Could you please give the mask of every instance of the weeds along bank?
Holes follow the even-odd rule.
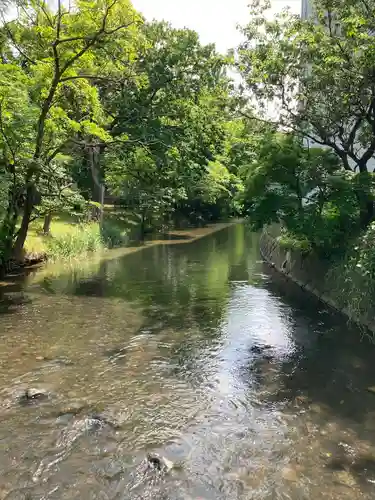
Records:
[[[54,215],[48,236],[43,233],[43,222],[39,220],[34,222],[31,226],[25,246],[23,263],[18,263],[10,261],[1,270],[6,272],[20,265],[28,265],[46,261],[57,261],[73,259],[84,259],[87,255],[102,251],[106,249],[127,245],[132,235],[134,224],[126,215],[126,223],[120,213],[116,218],[107,215],[101,223],[95,221],[91,222],[76,220],[67,214]]]
[[[276,225],[269,226],[263,230],[260,242],[262,256],[270,264],[305,289],[321,299],[325,303],[343,313],[351,320],[375,332],[375,221],[362,234],[351,241],[343,253],[330,258],[323,258],[312,252],[307,252],[297,246],[293,246],[290,242],[283,237],[283,232],[280,226]]]

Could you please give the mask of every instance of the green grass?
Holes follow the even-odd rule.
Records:
[[[74,226],[67,232],[56,237],[47,237],[46,240],[47,255],[50,260],[65,259],[70,259],[84,256],[84,255],[102,250],[104,246],[99,225],[96,223]]]
[[[43,220],[36,220],[31,223],[25,245],[26,252],[31,253],[40,254],[48,252],[48,240],[51,238],[60,238],[75,232],[79,223],[78,219],[67,214],[56,214],[52,220],[50,230],[50,238],[42,234],[43,224]]]
[[[110,248],[127,244],[129,240],[129,232],[134,223],[129,215],[123,211],[117,210],[112,206],[105,206],[104,218],[102,227],[101,229],[98,222],[83,222],[77,217],[67,214],[62,213],[54,215],[51,223],[49,236],[43,235],[42,231],[43,227],[43,220],[39,219],[31,223],[25,245],[25,249],[28,254],[34,254],[38,255],[45,254],[51,260],[76,258],[85,254],[98,251],[104,248]]]

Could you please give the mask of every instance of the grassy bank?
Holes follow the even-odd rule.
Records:
[[[46,258],[49,260],[68,259],[81,257],[89,253],[100,251],[106,248],[111,248],[127,244],[129,240],[129,236],[136,223],[132,217],[122,211],[115,210],[113,207],[107,205],[102,223],[85,221],[71,215],[62,213],[54,215],[50,227],[50,233],[48,236],[43,234],[43,220],[32,221],[29,231],[25,246],[26,257],[35,259],[42,258]]]
[[[86,255],[102,251],[109,248],[122,247],[131,247],[131,242],[140,240],[140,224],[138,219],[132,214],[123,210],[117,209],[112,206],[106,206],[102,223],[82,221],[77,217],[62,213],[54,215],[50,227],[50,234],[47,236],[43,234],[43,220],[36,220],[31,224],[25,246],[26,259],[56,261],[82,258]],[[208,224],[203,227],[196,228],[192,227],[182,230],[168,230],[151,234],[144,243],[145,246],[160,244],[176,244],[190,242],[216,231],[240,220],[231,220],[233,221],[212,224]]]

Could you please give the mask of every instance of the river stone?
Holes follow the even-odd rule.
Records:
[[[55,415],[57,419],[58,418],[66,416],[77,416],[83,413],[88,408],[87,404],[76,402],[78,403],[72,402],[74,403],[71,403],[67,406],[61,408],[61,409],[57,410]]]
[[[310,410],[315,413],[320,414],[324,411],[322,407],[320,405],[316,404],[312,404],[310,407]]]
[[[72,360],[65,356],[61,356],[56,358],[44,357],[45,361],[48,361],[51,365],[55,365],[59,367],[71,366],[75,364],[74,363]]]
[[[355,439],[355,443],[356,455],[359,456],[364,456],[367,458],[371,460],[375,463],[375,446],[370,442],[365,440],[361,440]]]
[[[309,398],[305,395],[297,395],[295,398],[295,404],[307,404],[309,402]]]
[[[351,473],[345,470],[341,470],[343,471],[335,471],[333,475],[334,476],[334,480],[335,482],[343,485],[349,488],[354,488],[357,484],[355,479]]]
[[[156,453],[148,453],[146,458],[149,465],[151,467],[156,470],[163,472],[167,472],[171,470],[174,466],[173,462],[162,456]]]
[[[311,434],[315,432],[316,431],[316,427],[312,422],[308,421],[305,424],[308,434]]]
[[[284,467],[282,471],[282,476],[284,480],[291,482],[297,482],[298,480],[298,478],[296,470],[290,467]]]
[[[250,347],[250,351],[255,354],[260,355],[264,354],[264,352],[269,350],[273,348],[272,347],[271,345],[264,344],[266,345],[260,344],[254,344]],[[269,356],[271,355],[267,355],[265,356]]]
[[[24,393],[19,397],[19,403],[22,405],[26,405],[31,404],[49,399],[50,395],[50,393],[47,389],[43,388],[31,387],[26,389]]]
[[[60,435],[55,444],[56,448],[64,448],[68,449],[84,434],[97,431],[101,429],[106,425],[100,419],[93,417],[85,417],[83,418],[78,418],[73,420],[67,427],[63,429]]]

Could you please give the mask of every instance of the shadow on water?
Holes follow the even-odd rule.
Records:
[[[368,418],[368,412],[375,412],[375,395],[367,389],[375,385],[375,346],[371,336],[364,330],[353,324],[350,324],[344,316],[332,310],[288,280],[265,267],[265,271],[270,273],[272,279],[267,286],[272,293],[283,298],[292,307],[295,326],[293,333],[295,349],[291,357],[282,363],[280,371],[282,373],[281,384],[283,388],[276,397],[281,399],[287,397],[293,400],[298,396],[303,395],[310,400],[321,404],[333,413],[356,422],[362,422]]]
[[[96,266],[95,273],[90,269],[87,276],[82,275],[79,269],[75,272],[44,278],[40,285],[47,293],[62,293],[76,296],[118,298],[139,304],[146,318],[141,330],[159,331],[165,327],[182,330],[197,322],[204,325],[208,325],[215,320],[216,326],[225,310],[230,291],[229,283],[232,266],[232,259],[228,259],[228,235],[226,231],[220,231],[207,238],[198,239],[193,245],[162,245],[146,247],[141,251],[132,253],[116,260],[103,260]],[[195,260],[198,253],[200,260]],[[209,328],[214,329],[213,325]]]
[[[34,498],[99,498],[102,491],[111,499],[204,498],[208,500],[255,498],[259,500],[319,498],[353,500],[374,498],[375,465],[375,346],[354,327],[259,261],[258,236],[247,231],[243,225],[235,225],[191,243],[150,246],[127,255],[86,263],[68,270],[48,271],[30,278],[20,294],[26,302],[13,309],[17,314],[3,316],[4,349],[0,354],[0,387],[5,403],[1,406],[0,439],[13,462],[0,457],[0,473],[4,471],[6,487],[25,485],[41,495]],[[155,483],[131,482],[146,451],[156,449],[183,463],[181,469]],[[51,384],[55,392],[44,404],[22,408],[9,401],[10,385],[30,382]],[[116,432],[105,426],[95,433],[85,433],[85,407],[105,407],[105,419],[115,418]],[[38,463],[43,465],[46,477],[31,484],[29,476]],[[74,442],[60,451],[61,431],[73,431]],[[63,365],[55,362],[58,357],[72,361]],[[46,416],[52,413],[60,415],[56,420]],[[40,354],[48,353],[48,363]]]

